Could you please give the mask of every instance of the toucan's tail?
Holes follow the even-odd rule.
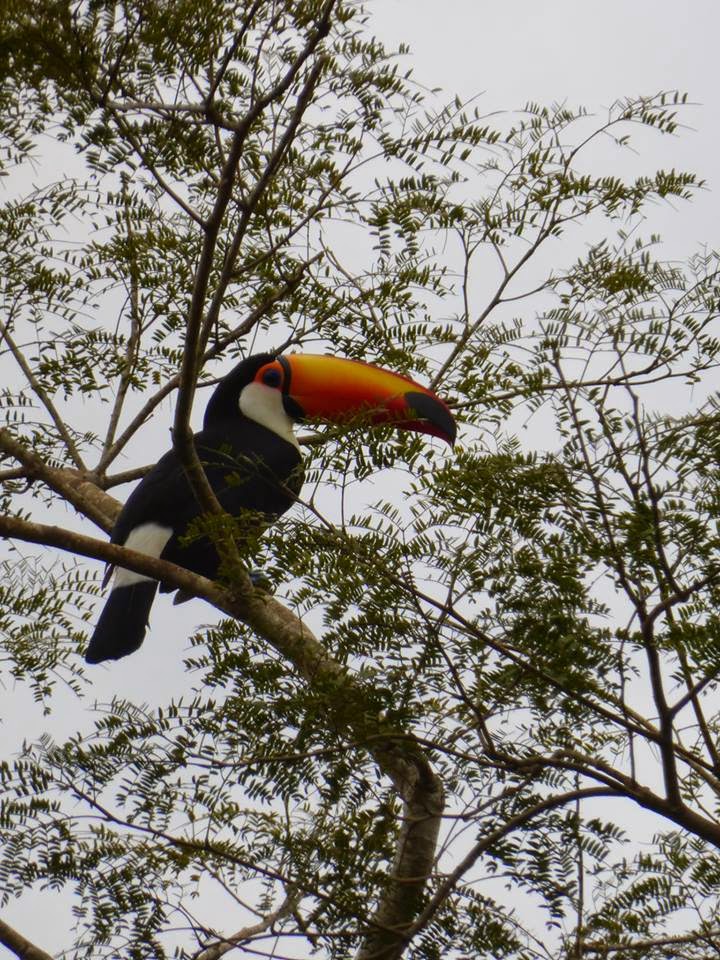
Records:
[[[142,581],[114,588],[105,604],[85,655],[86,662],[93,664],[112,659],[116,660],[134,652],[141,646],[146,630],[149,614],[158,586],[158,581],[142,580]]]

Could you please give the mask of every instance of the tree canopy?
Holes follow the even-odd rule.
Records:
[[[719,543],[718,256],[707,251],[668,263],[659,237],[643,234],[645,212],[659,202],[691,199],[702,185],[692,172],[650,169],[636,178],[596,170],[594,145],[611,141],[620,157],[638,133],[674,134],[685,97],[670,92],[625,99],[600,118],[582,108],[529,104],[512,115],[490,117],[456,99],[441,103],[413,81],[406,58],[370,35],[363,5],[349,0],[257,0],[224,4],[9,0],[0,19],[1,307],[0,314],[0,535],[7,538],[0,593],[0,661],[4,683],[30,691],[38,717],[77,702],[75,733],[24,737],[11,710],[3,719],[7,747],[0,763],[0,942],[18,957],[217,958],[224,956],[409,958],[707,958],[720,956]],[[146,473],[167,425],[209,515],[217,512],[191,442],[190,411],[202,410],[208,389],[238,358],[262,349],[336,353],[405,372],[447,396],[463,428],[457,450],[388,429],[306,429],[301,438],[309,475],[299,504],[240,557],[231,579],[218,583],[106,542],[129,483]],[[101,564],[117,562],[195,594],[186,635],[164,629],[157,611],[139,662],[162,678],[163,661],[184,660],[184,694],[150,706],[125,689],[108,703],[93,703],[94,672],[79,658],[101,601]],[[18,899],[42,906],[48,894],[68,894],[67,928],[55,945],[4,918]],[[653,814],[651,832],[638,847],[638,812]],[[262,566],[271,589],[254,588],[245,570]],[[216,535],[232,539],[233,524],[218,513]]]

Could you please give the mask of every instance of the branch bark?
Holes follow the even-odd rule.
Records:
[[[274,924],[292,912],[295,908],[299,898],[297,894],[291,894],[286,897],[278,909],[268,914],[256,923],[245,927],[226,938],[221,939],[207,947],[194,956],[193,960],[217,960],[244,942],[248,941],[272,928]]]
[[[24,474],[31,479],[41,481],[75,507],[81,514],[90,519],[107,532],[111,530],[119,506],[116,500],[108,495],[94,483],[88,480],[84,473],[66,468],[53,468],[18,440],[5,428],[0,428],[0,450],[16,459],[24,468]]]
[[[363,744],[404,803],[394,861],[374,915],[367,923],[364,942],[357,960],[398,960],[405,950],[406,935],[418,913],[433,865],[444,802],[443,786],[414,736],[380,718],[368,705],[368,695],[362,683],[350,675],[294,613],[272,597],[254,589],[247,575],[239,571],[232,591],[172,563],[55,526],[36,523],[18,517],[0,516],[0,536],[57,547],[62,550],[114,564],[171,584],[189,594],[203,598],[227,614],[243,621],[293,665],[310,686],[322,689],[334,726],[347,731],[357,743]],[[119,509],[120,505],[107,494],[102,495]]]
[[[44,951],[34,944],[29,941],[10,926],[0,919],[0,943],[6,947],[17,957],[21,960],[53,960],[52,956]]]

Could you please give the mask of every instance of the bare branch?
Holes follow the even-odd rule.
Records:
[[[647,614],[647,619],[650,624],[654,624],[658,618],[680,603],[685,603],[697,593],[709,586],[716,584],[720,579],[720,568],[692,582],[686,587],[677,589],[677,591],[660,600]]]
[[[284,135],[270,159],[249,200],[225,260],[219,286],[204,324],[201,319],[221,224],[231,197],[236,173],[246,136],[254,119],[252,110],[234,137],[230,151],[220,179],[220,185],[212,215],[207,222],[205,236],[195,276],[186,333],[173,431],[173,447],[184,467],[189,484],[203,509],[219,516],[223,511],[208,481],[195,449],[189,420],[201,362],[200,351],[204,350],[229,279],[247,225],[256,205],[270,181],[290,144],[324,66],[321,58],[312,69],[303,87]],[[321,33],[317,31],[286,76],[287,86],[320,40]],[[217,547],[224,560],[234,566],[239,560],[234,542],[228,535]]]
[[[687,805],[662,796],[598,758],[586,756],[576,750],[562,749],[556,753],[550,761],[553,765],[570,769],[599,781],[607,786],[618,789],[641,806],[662,816],[706,841],[716,848],[720,848],[720,824],[698,813]]]
[[[39,479],[74,506],[79,512],[90,519],[107,532],[112,528],[116,502],[92,482],[88,480],[86,474],[77,471],[50,467],[44,460],[13,437],[11,433],[4,428],[0,428],[0,449],[20,462],[24,468],[25,475],[33,479]]]
[[[272,928],[274,924],[294,911],[300,898],[300,893],[291,893],[284,900],[278,909],[268,914],[255,924],[250,925],[206,948],[196,955],[192,960],[217,960],[244,942]]]
[[[691,685],[689,676],[686,676],[688,687],[687,692],[672,706],[671,711],[674,715],[678,713],[690,702],[695,702],[704,688],[717,679],[720,674],[720,664],[695,683]],[[687,662],[684,651],[680,651],[679,656]],[[720,766],[720,758],[716,756],[715,761],[718,766]],[[700,722],[701,718],[699,715],[698,719]]]
[[[0,471],[0,483],[19,479],[28,478],[27,470],[23,467],[18,468],[13,468]]]
[[[29,941],[2,920],[0,920],[0,942],[6,947],[20,960],[54,960],[50,955]]]
[[[361,957],[400,958],[404,948],[403,933],[416,917],[432,867],[444,803],[443,788],[416,739],[388,723],[367,707],[367,696],[362,683],[354,679],[343,665],[337,662],[311,632],[291,611],[267,594],[255,590],[246,574],[236,568],[232,592],[213,582],[169,562],[58,527],[34,523],[17,517],[0,516],[0,535],[46,545],[129,569],[172,585],[191,595],[202,597],[227,614],[242,620],[292,663],[311,686],[322,688],[330,716],[339,728],[349,730],[359,742],[365,743],[381,772],[389,778],[403,802],[403,813],[396,845],[396,854],[382,899],[368,929]],[[408,738],[399,742],[398,734]]]

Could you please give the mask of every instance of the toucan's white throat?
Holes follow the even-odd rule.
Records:
[[[254,381],[242,389],[239,398],[239,407],[242,414],[248,418],[273,431],[283,439],[292,444],[299,450],[299,445],[293,431],[293,422],[284,408],[281,390]]]

